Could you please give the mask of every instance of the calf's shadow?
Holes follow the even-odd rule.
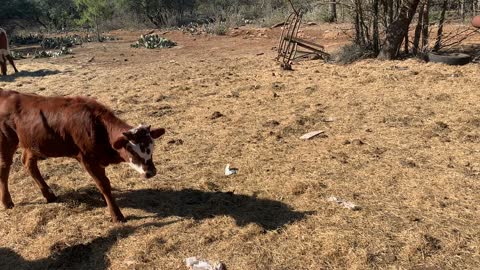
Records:
[[[106,255],[111,248],[118,240],[126,238],[133,234],[138,229],[146,227],[161,227],[176,222],[176,221],[165,223],[147,223],[137,227],[129,226],[123,226],[110,230],[108,234],[104,236],[96,238],[89,242],[72,245],[62,242],[57,242],[50,247],[51,255],[48,257],[36,260],[26,260],[14,251],[8,248],[0,247],[0,269],[5,270],[30,270],[53,269],[79,269],[103,270],[108,268],[111,264]]]
[[[4,76],[0,75],[0,83],[1,81],[8,82],[14,82],[17,78],[24,77],[44,77],[61,73],[61,72],[57,70],[39,69],[41,70],[31,71],[21,70],[19,72]]]
[[[192,218],[196,220],[208,219],[217,216],[231,216],[239,227],[252,223],[258,224],[265,230],[272,230],[279,229],[288,224],[303,219],[314,212],[304,212],[294,211],[289,205],[274,200],[258,198],[254,196],[240,195],[229,192],[211,192],[192,189],[176,190],[150,189],[142,189],[118,192],[114,193],[120,208],[126,208],[141,209],[158,217],[164,217],[175,216]],[[110,262],[105,255],[117,241],[128,237],[141,227],[161,227],[178,221],[172,221],[167,223],[155,222],[147,223],[137,227],[126,225],[110,230],[107,235],[96,238],[89,242],[72,245],[62,242],[57,242],[50,247],[51,255],[43,259],[28,261],[11,249],[0,247],[0,269],[10,270],[27,269],[85,269],[102,270],[110,267]],[[69,191],[59,195],[60,202],[69,203],[73,205],[84,204],[92,208],[105,207],[102,197],[93,185],[76,191]],[[143,218],[127,216],[127,219]]]
[[[172,216],[186,217],[198,220],[206,219],[225,215],[234,218],[237,225],[242,226],[252,223],[258,224],[265,230],[273,230],[278,229],[290,223],[303,219],[314,212],[301,212],[293,210],[290,206],[279,201],[260,198],[254,196],[240,195],[229,192],[211,192],[193,189],[174,190],[156,189],[142,189],[138,190],[132,190],[114,193],[116,200],[120,208],[126,208],[141,209],[162,218]],[[86,204],[92,207],[106,207],[100,194],[95,187],[92,186],[64,194],[60,194],[61,200],[71,200]],[[127,217],[127,220],[139,217]]]

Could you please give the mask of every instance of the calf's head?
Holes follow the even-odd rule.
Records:
[[[147,179],[156,175],[156,169],[152,158],[154,147],[154,140],[160,137],[165,133],[165,129],[161,128],[153,129],[149,126],[140,125],[136,128],[133,128],[123,133],[113,144],[114,149],[119,150],[123,148],[127,155],[129,165],[138,172],[142,174]]]

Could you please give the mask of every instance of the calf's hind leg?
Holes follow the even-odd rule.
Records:
[[[18,139],[14,131],[4,125],[0,125],[0,200],[5,208],[8,209],[15,207],[8,189],[8,181],[10,169],[15,151],[17,147],[18,143]]]
[[[14,69],[15,72],[18,72],[18,70],[15,65],[13,59],[14,58],[10,55],[6,55],[6,57],[7,59]]]
[[[7,75],[7,65],[5,57],[1,54],[0,55],[0,67],[2,75]]]
[[[43,195],[47,201],[49,203],[53,202],[57,200],[57,198],[42,176],[38,168],[37,163],[38,160],[27,150],[25,150],[23,154],[22,161],[25,168],[33,178],[40,189]]]

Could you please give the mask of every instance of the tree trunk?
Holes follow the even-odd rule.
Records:
[[[423,15],[425,3],[424,5],[423,3],[419,9],[418,16],[418,21],[415,30],[414,38],[413,43],[413,54],[416,55],[418,54],[419,48],[420,39],[422,27],[423,19]]]
[[[408,31],[409,26],[412,20],[418,5],[421,0],[409,0],[406,5],[402,5],[397,19],[386,29],[386,37],[379,55],[378,56],[379,59],[387,59],[391,60],[396,58],[405,36]]]
[[[405,35],[404,42],[404,52],[405,54],[409,54],[409,35],[408,30]]]
[[[46,29],[48,29],[48,27],[44,22],[43,23],[39,17],[35,17],[37,18],[35,19],[37,23],[38,23]]]
[[[363,29],[363,21],[362,16],[363,18],[363,13],[361,5],[361,1],[357,0],[355,2],[355,30],[356,34],[355,36],[356,44],[363,46],[365,46],[365,37]]]
[[[361,45],[363,45],[363,35],[361,29],[360,16],[358,12],[356,12],[355,17],[355,43]]]
[[[402,3],[403,3],[402,0],[396,0],[396,2],[395,9],[393,9],[393,0],[392,1],[392,10],[393,10],[392,13],[393,14],[392,17],[392,24],[394,18],[398,18],[400,11]]]
[[[373,48],[375,55],[378,55],[379,51],[379,0],[373,0]]]
[[[422,50],[425,51],[425,50],[428,46],[429,40],[429,16],[430,4],[431,0],[425,0],[425,5],[423,14],[422,33]]]
[[[97,16],[95,16],[94,19],[95,26],[97,37],[97,41],[100,42],[101,42],[100,32],[99,28],[99,24],[97,18]]]
[[[465,0],[461,0],[460,3],[460,15],[462,19],[462,22],[465,22]]]
[[[360,16],[360,22],[361,26],[362,34],[364,38],[364,44],[367,44],[371,46],[371,40],[368,26],[367,25],[365,22],[364,17],[363,7],[360,4],[360,10],[359,8]]]
[[[336,0],[330,0],[329,11],[329,22],[337,22],[337,5]]]
[[[387,0],[388,8],[388,26],[392,24],[394,19],[394,14],[393,1],[391,0]]]
[[[161,24],[157,21],[156,17],[152,16],[153,15],[146,14],[146,15],[150,22],[156,26],[158,28],[162,27],[161,26]]]
[[[388,27],[388,5],[386,0],[381,0],[380,4],[383,8],[383,15],[385,16],[382,16],[383,21],[382,22],[385,27]]]
[[[477,12],[476,7],[476,0],[472,0],[472,12],[473,16],[476,16]]]
[[[439,51],[441,48],[442,41],[443,35],[443,29],[445,18],[446,11],[448,6],[448,0],[444,0],[442,8],[442,11],[440,16],[438,29],[436,42],[434,47],[433,51]]]

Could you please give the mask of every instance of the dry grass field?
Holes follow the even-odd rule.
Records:
[[[413,60],[384,62],[368,60],[349,65],[326,64],[320,61],[307,61],[294,65],[294,71],[283,71],[273,59],[279,30],[241,28],[227,36],[190,35],[175,31],[164,34],[180,45],[170,49],[151,50],[129,48],[141,32],[119,31],[112,33],[123,40],[105,43],[89,43],[74,49],[74,56],[16,61],[21,73],[0,79],[0,88],[45,95],[84,95],[93,97],[112,108],[118,116],[133,125],[144,123],[166,128],[167,133],[156,145],[154,158],[159,174],[146,181],[124,163],[107,169],[120,207],[128,220],[126,224],[114,224],[93,182],[74,159],[51,159],[40,163],[40,169],[60,201],[46,205],[40,192],[21,165],[19,149],[10,176],[10,190],[16,206],[11,210],[0,209],[0,269],[187,269],[183,259],[193,256],[224,262],[228,269],[477,269],[480,263],[480,67],[477,63],[456,67]],[[303,35],[327,46],[331,52],[347,40],[332,28],[313,26],[305,28]],[[362,209],[353,212],[327,200],[332,195],[358,204]],[[322,129],[325,135],[306,141],[298,139],[305,132]],[[240,169],[237,175],[224,176],[224,168],[227,162]],[[480,43],[480,34],[473,42]]]

